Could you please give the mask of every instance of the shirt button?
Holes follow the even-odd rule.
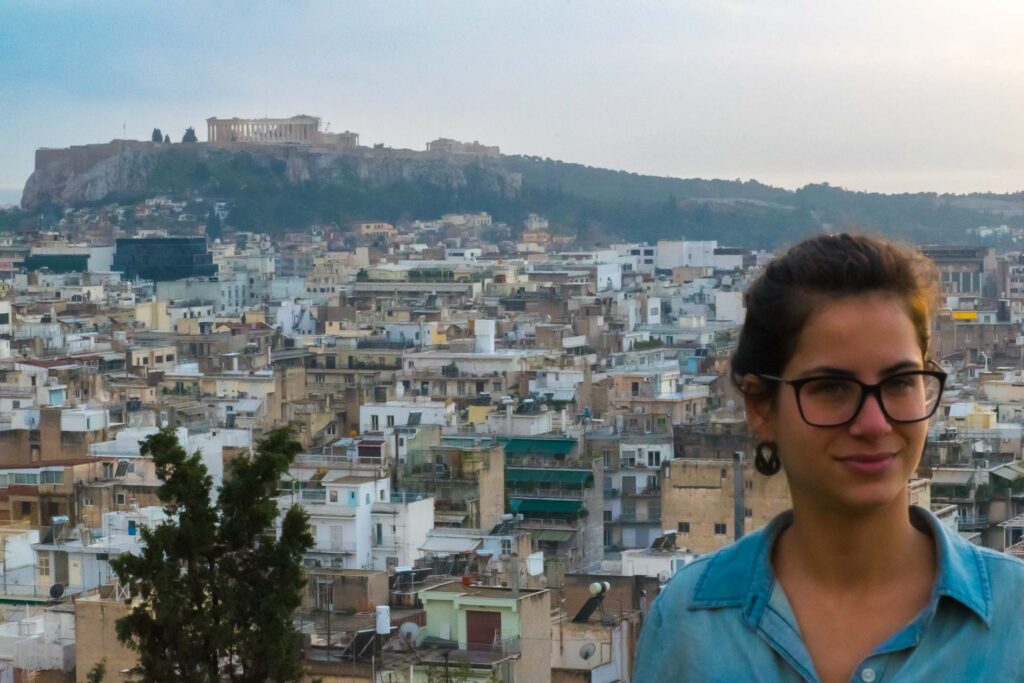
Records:
[[[873,683],[876,679],[876,675],[875,671],[871,668],[864,668],[861,673],[861,680],[865,683]]]

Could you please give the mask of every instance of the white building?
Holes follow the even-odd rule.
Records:
[[[717,321],[728,321],[742,323],[745,318],[745,308],[743,304],[743,293],[736,291],[715,291],[715,308]]]
[[[434,527],[434,497],[420,494],[404,493],[391,494],[390,502],[374,502],[372,509],[371,527],[373,562],[372,568],[380,570],[411,566],[425,554],[421,549],[429,533]]]
[[[314,539],[314,548],[307,553],[306,560],[317,566],[364,569],[374,566],[373,539],[373,511],[375,503],[390,503],[390,480],[386,478],[346,475],[324,483],[323,489],[306,489],[278,498],[278,504],[281,511],[277,526],[279,535],[283,515],[291,504],[298,503],[307,512]]]
[[[360,406],[359,419],[360,433],[377,432],[393,427],[409,425],[411,416],[415,414],[420,416],[414,420],[423,425],[438,425],[442,427],[453,427],[458,425],[458,417],[454,402],[431,401],[428,397],[417,397],[413,400],[397,400],[380,403],[365,403]]]

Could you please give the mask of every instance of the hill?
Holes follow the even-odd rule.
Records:
[[[448,212],[487,210],[498,220],[518,224],[530,211],[548,216],[557,228],[586,242],[620,239],[640,240],[712,238],[726,244],[768,248],[821,229],[863,228],[919,242],[964,242],[965,230],[985,226],[1024,227],[1024,194],[992,195],[885,194],[853,192],[819,183],[792,192],[753,181],[682,179],[641,175],[528,156],[505,156],[495,159],[387,149],[340,150],[283,145],[160,144],[115,140],[111,143],[37,152],[36,168],[25,187],[21,206],[30,211],[117,201],[126,204],[157,195],[198,196],[232,203],[231,222],[238,228],[272,232],[320,223],[345,224],[355,220],[388,220],[435,217]]]

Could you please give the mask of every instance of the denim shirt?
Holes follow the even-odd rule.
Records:
[[[774,576],[770,561],[771,549],[780,532],[793,522],[791,511],[777,517],[764,528],[719,551],[696,560],[679,571],[654,602],[644,624],[638,646],[633,680],[637,683],[762,681],[819,682],[790,604]],[[930,511],[911,506],[910,513],[915,526],[931,531],[937,551],[937,576],[929,603],[908,625],[880,645],[855,668],[849,681],[868,683],[919,681],[1024,681],[1024,563],[1007,555],[972,545],[946,529]]]

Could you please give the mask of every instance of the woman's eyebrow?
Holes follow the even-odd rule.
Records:
[[[823,375],[856,378],[856,373],[848,369],[834,366],[824,365],[816,366],[798,374],[798,377],[802,378]],[[914,360],[904,360],[882,369],[880,375],[888,375],[902,371],[923,369],[921,362]]]

